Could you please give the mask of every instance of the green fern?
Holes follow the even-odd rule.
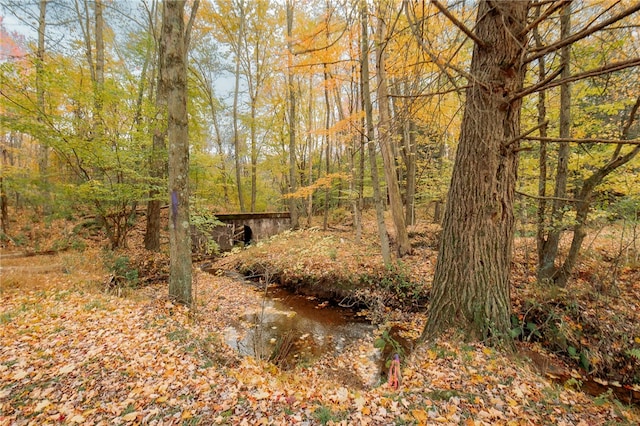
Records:
[[[631,356],[636,358],[636,359],[640,360],[640,348],[635,348],[627,350],[627,354]]]

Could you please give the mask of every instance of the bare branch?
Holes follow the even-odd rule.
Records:
[[[522,134],[512,139],[503,145],[504,149],[505,148],[518,141],[522,139],[539,129],[545,126],[549,123],[547,119],[545,121],[532,128],[528,130]]]
[[[551,81],[554,79],[549,77],[556,77],[561,72],[562,68],[561,68],[541,82],[533,86],[524,89],[510,98],[510,101],[516,100],[532,93],[537,92],[561,85],[562,84],[572,82],[613,72],[636,66],[640,66],[640,58],[635,58],[630,60],[612,63],[598,68],[573,75],[567,78]]]
[[[547,54],[555,51],[565,46],[572,44],[577,41],[587,37],[596,32],[640,10],[640,2],[636,2],[634,5],[624,10],[620,13],[610,18],[591,28],[587,27],[571,36],[543,48],[537,52],[526,58],[523,63],[527,63],[537,59]]]
[[[510,99],[511,102],[515,100],[519,99],[532,93],[547,89],[549,87],[554,87],[549,85],[556,77],[562,73],[564,67],[562,66],[538,83],[528,88],[526,88],[512,96]]]
[[[609,139],[593,138],[587,139],[565,138],[542,137],[536,136],[525,136],[520,139],[529,140],[534,140],[548,142],[566,143],[587,144],[597,143],[602,144],[634,145],[640,145],[640,140],[636,139],[632,140],[618,139]]]
[[[526,34],[551,15],[551,14],[565,5],[565,3],[569,3],[573,0],[562,0],[551,5],[538,17],[528,25],[520,32],[520,37]],[[539,6],[538,4],[533,6]]]
[[[191,39],[191,34],[197,11],[199,7],[200,0],[194,0],[191,11],[190,17],[185,30],[185,42],[184,40],[185,55],[188,55],[190,41]]]
[[[449,62],[444,62],[440,60],[436,56],[425,44],[423,39],[418,33],[416,28],[417,26],[416,22],[412,18],[409,6],[408,1],[404,0],[403,3],[405,7],[405,13],[412,31],[417,42],[430,59],[440,70],[457,90],[459,88],[452,76],[446,71],[445,67],[452,69],[465,78],[470,82],[481,84],[476,78],[467,72],[453,65]],[[482,84],[482,86],[488,89],[486,85]]]
[[[515,193],[519,195],[538,200],[554,200],[558,201],[571,202],[575,203],[583,201],[583,200],[567,198],[556,197],[538,196],[530,194],[529,194],[516,190]]]
[[[486,47],[486,43],[475,35],[470,29],[449,12],[447,8],[441,4],[436,0],[432,0],[431,3],[439,10],[457,27],[462,31],[470,38],[480,46],[484,48]]]

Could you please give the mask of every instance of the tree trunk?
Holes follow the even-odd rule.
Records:
[[[233,126],[234,152],[235,168],[236,184],[238,195],[239,208],[241,212],[245,212],[244,198],[242,188],[241,176],[242,174],[242,163],[241,159],[242,155],[242,148],[240,143],[240,139],[238,127],[238,107],[240,75],[240,48],[243,36],[244,14],[244,4],[240,4],[240,16],[238,34],[238,51],[236,52],[235,75],[235,84],[233,106],[233,118],[232,116]]]
[[[361,42],[361,68],[360,73],[361,83],[362,101],[366,119],[366,133],[371,173],[378,232],[381,245],[381,252],[385,265],[391,265],[391,258],[388,235],[384,219],[384,207],[380,189],[378,170],[375,151],[374,136],[373,113],[369,83],[369,70],[368,59],[369,53],[367,3],[366,0],[361,0],[361,29],[362,33]]]
[[[329,80],[329,77],[326,64],[323,64],[324,90],[325,112],[325,152],[326,172],[327,176],[331,173],[330,168],[331,142],[329,132],[331,121],[330,105],[328,84]],[[328,185],[325,189],[325,201],[323,221],[323,230],[327,231],[328,224],[330,197],[330,188]]]
[[[538,260],[538,268],[540,269],[542,265],[541,261],[544,257],[544,248],[546,228],[546,212],[547,208],[546,204],[547,164],[547,143],[540,140],[538,166],[539,164],[538,190],[539,202],[537,210],[536,229],[536,240]],[[543,90],[539,92],[537,104],[539,132],[540,137],[547,137],[546,110],[546,92]],[[543,81],[546,77],[546,65],[544,56],[538,59],[538,75],[539,81]],[[533,36],[536,44],[536,48],[541,48],[543,45],[537,25],[533,30]],[[534,19],[540,16],[540,8],[538,5]]]
[[[468,340],[479,340],[491,337],[497,342],[509,342],[510,318],[511,309],[509,280],[514,221],[513,207],[518,159],[517,155],[518,141],[509,143],[520,135],[520,100],[508,102],[509,97],[522,89],[525,69],[522,59],[527,35],[521,33],[527,22],[528,1],[492,1],[484,0],[479,2],[475,34],[485,45],[475,44],[470,73],[474,78],[467,90],[465,108],[458,147],[443,222],[442,235],[431,295],[429,318],[421,338],[431,338],[453,327],[462,331]]]
[[[292,0],[286,0],[287,40],[288,51],[287,83],[288,88],[289,120],[289,186],[288,191],[290,194],[296,191],[297,174],[296,157],[296,97],[294,84],[293,67],[293,43],[292,39],[293,17],[294,10]],[[299,226],[299,218],[297,205],[297,201],[293,196],[288,199],[292,228],[296,230]]]
[[[407,134],[405,138],[405,149],[407,153],[406,166],[407,170],[406,197],[406,216],[405,221],[407,225],[415,225],[415,202],[416,180],[416,162],[417,154],[416,131],[415,121],[410,118],[407,124]]]
[[[35,69],[36,69],[36,86],[38,114],[38,121],[41,122],[46,112],[44,84],[43,79],[44,73],[43,64],[44,66],[45,42],[46,16],[47,0],[40,0],[39,5],[38,38]],[[44,142],[39,145],[38,164],[38,171],[43,191],[44,199],[43,214],[48,215],[52,213],[51,198],[48,176],[49,148]]]
[[[554,200],[552,206],[550,230],[542,244],[542,255],[539,259],[538,278],[541,282],[548,282],[554,279],[557,269],[555,265],[560,240],[563,230],[562,219],[563,221],[565,202],[561,200],[567,196],[568,167],[570,152],[569,143],[563,142],[559,144],[554,195]],[[570,138],[571,114],[570,108],[571,98],[569,83],[565,83],[560,86],[560,117],[559,134],[560,138]],[[571,11],[569,2],[562,8],[561,19],[561,40],[570,37],[571,27],[570,17]],[[570,44],[561,49],[562,79],[570,78]]]
[[[189,152],[187,102],[187,74],[184,20],[185,0],[163,2],[164,12],[162,30],[162,36],[165,40],[166,54],[165,70],[168,92],[168,111],[169,175],[170,215],[169,227],[170,245],[170,263],[169,296],[176,301],[190,306],[192,302],[192,274],[191,237],[189,217]]]
[[[565,287],[576,263],[581,246],[586,234],[585,228],[589,211],[591,206],[591,199],[594,189],[611,173],[618,168],[632,160],[640,151],[640,145],[637,145],[624,155],[620,155],[622,145],[619,145],[609,162],[590,175],[583,183],[578,196],[579,201],[576,207],[576,215],[572,242],[567,256],[564,262],[554,276],[555,284],[561,287]],[[627,124],[622,133],[622,139],[629,139],[629,131],[640,108],[640,97],[638,97],[630,113]]]
[[[2,171],[0,171],[0,230],[4,235],[8,235],[9,229],[8,200]],[[5,166],[8,164],[8,157],[7,150],[4,146],[4,144],[0,144],[0,148],[1,162],[3,166],[3,170],[6,170]],[[4,134],[2,137],[4,143]]]
[[[150,157],[150,176],[154,181],[149,192],[149,200],[147,204],[146,229],[144,240],[145,249],[155,251],[160,251],[161,206],[160,191],[160,183],[167,175],[166,150],[166,142],[167,130],[166,126],[168,90],[165,75],[166,60],[165,56],[166,42],[165,37],[161,36],[157,38],[158,62],[156,71],[157,75],[154,127]],[[149,22],[151,28],[156,28],[155,23]]]
[[[400,192],[396,167],[396,161],[391,144],[390,119],[386,72],[386,54],[384,50],[383,41],[386,37],[385,19],[379,16],[377,29],[376,52],[377,59],[376,66],[379,119],[378,131],[379,143],[382,155],[392,217],[396,234],[397,252],[399,257],[412,253],[406,226],[402,199]]]
[[[105,61],[104,52],[105,54],[103,31],[104,23],[102,11],[102,0],[95,0],[94,6],[95,14],[95,33],[96,43],[95,82],[95,107],[98,114],[99,125],[102,126],[102,117],[101,117],[104,99],[104,71]]]

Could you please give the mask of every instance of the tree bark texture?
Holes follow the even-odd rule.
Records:
[[[170,252],[169,296],[181,304],[192,305],[192,274],[191,237],[189,217],[189,182],[188,178],[189,156],[187,101],[187,73],[185,47],[184,14],[185,1],[170,1],[162,3],[164,10],[162,36],[165,40],[165,68],[168,91],[168,110],[169,176],[170,218],[169,224]]]
[[[510,96],[522,89],[525,69],[522,59],[527,35],[520,35],[526,24],[528,1],[479,1],[475,33],[484,42],[484,46],[475,45],[471,65],[472,80],[466,94],[466,100],[460,138],[444,215],[442,235],[433,284],[429,316],[422,338],[431,338],[453,327],[463,331],[469,340],[495,338],[496,342],[507,341],[510,327],[510,299],[509,276],[514,225],[513,207],[518,160],[517,154],[518,142],[507,143],[520,135],[520,101],[507,102]]]

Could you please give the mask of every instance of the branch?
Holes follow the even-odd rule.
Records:
[[[561,67],[545,78],[545,79],[534,85],[524,89],[521,91],[515,94],[510,98],[510,102],[517,100],[532,93],[543,90],[549,87],[548,86],[557,76],[561,74],[564,68],[562,65]]]
[[[520,32],[519,36],[523,36],[533,29],[540,23],[554,12],[565,5],[565,3],[569,3],[573,0],[562,0],[550,6],[537,18],[528,25]],[[539,4],[535,4],[533,5],[539,7]]]
[[[519,195],[538,200],[554,200],[568,202],[573,202],[575,203],[583,201],[583,200],[567,198],[553,197],[541,196],[537,196],[529,194],[516,190],[515,193]]]
[[[472,85],[466,85],[461,87],[445,90],[435,92],[423,93],[409,95],[391,94],[387,95],[391,98],[397,98],[404,99],[402,98],[410,99],[417,98],[430,97],[452,93],[457,92],[461,92],[466,89],[472,87]]]
[[[595,32],[600,30],[640,10],[640,2],[637,2],[632,6],[618,14],[591,28],[586,28],[565,39],[559,41],[546,47],[526,58],[525,57],[524,63],[530,62],[570,44],[587,37]]]
[[[562,67],[556,71],[551,75],[541,82],[535,85],[525,89],[513,95],[509,101],[513,101],[533,93],[552,88],[563,84],[581,80],[587,78],[622,70],[631,67],[640,66],[640,58],[635,58],[625,61],[617,62],[602,66],[602,67],[576,74],[566,78],[552,81],[562,70]]]
[[[607,144],[630,145],[640,145],[640,140],[636,139],[632,140],[618,139],[604,139],[598,138],[586,139],[564,138],[543,137],[535,136],[525,136],[520,139],[529,140],[534,140],[548,142],[568,143],[585,144],[598,143]]]
[[[548,124],[549,122],[550,121],[546,120],[535,127],[534,127],[528,130],[524,133],[512,139],[503,145],[503,149],[508,147],[512,144],[522,139],[539,129]]]
[[[409,25],[416,40],[422,49],[430,59],[440,70],[457,90],[459,88],[452,76],[446,71],[445,67],[451,68],[465,78],[470,82],[475,82],[482,85],[485,89],[489,90],[487,86],[479,82],[475,77],[463,70],[453,65],[449,62],[442,63],[430,49],[425,45],[424,41],[416,29],[417,25],[415,21],[411,18],[411,13],[409,9],[409,5],[407,0],[402,0],[405,8],[405,14],[409,23]]]
[[[471,30],[454,16],[441,4],[436,0],[432,0],[431,3],[439,10],[457,27],[462,31],[470,38],[475,41],[478,45],[484,48],[486,47],[486,43],[475,35]]]
[[[191,34],[193,26],[199,6],[200,0],[194,0],[191,11],[190,17],[185,31],[185,35],[184,46],[185,52],[189,51],[189,46],[191,38]],[[188,55],[186,52],[184,55]]]

